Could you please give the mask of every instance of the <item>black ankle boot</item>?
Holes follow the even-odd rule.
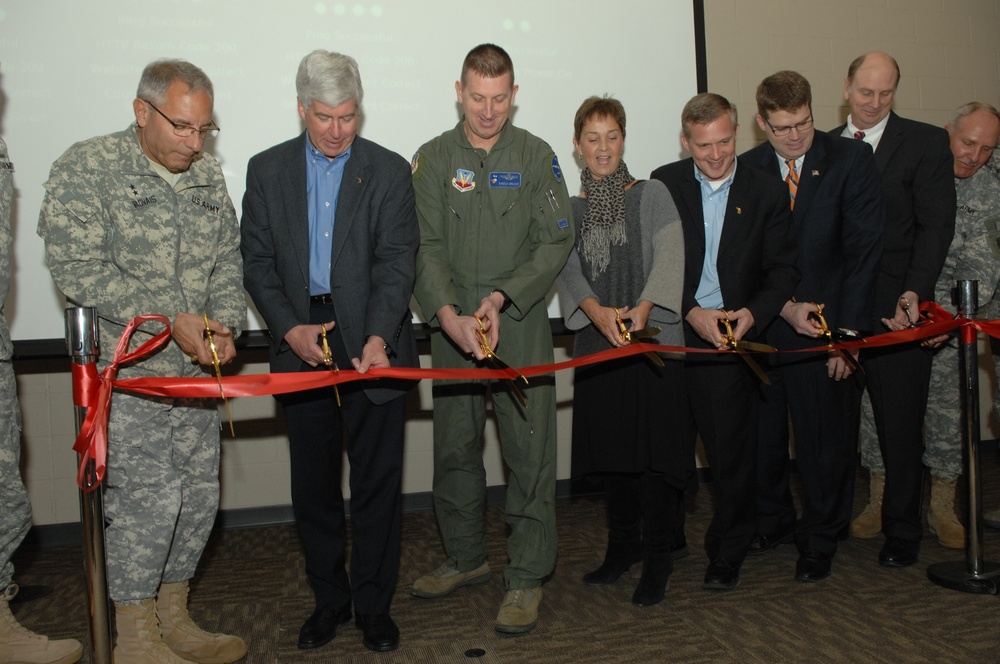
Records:
[[[643,551],[640,527],[640,485],[638,476],[628,475],[609,475],[605,480],[609,522],[608,546],[604,560],[600,567],[582,576],[583,582],[590,585],[606,585],[614,583],[634,564],[642,560]]]
[[[644,607],[651,606],[660,602],[664,599],[670,574],[673,568],[673,560],[669,552],[663,553],[649,553],[644,556],[642,575],[633,595],[632,602],[635,606]]]
[[[631,542],[619,541],[609,541],[608,547],[605,558],[601,566],[583,576],[582,581],[589,585],[606,585],[615,583],[632,565],[642,560],[643,556],[640,540],[636,540]]]

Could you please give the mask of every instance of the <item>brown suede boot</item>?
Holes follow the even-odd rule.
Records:
[[[162,640],[157,620],[153,599],[149,598],[136,605],[115,604],[117,635],[113,656],[115,664],[190,664],[190,660],[184,659],[174,654]]]
[[[966,532],[955,512],[955,494],[957,481],[946,482],[940,478],[932,475],[930,504],[927,517],[930,532],[937,536],[939,543],[943,546],[954,549],[964,549],[966,545]]]
[[[243,640],[235,636],[206,632],[196,625],[190,617],[187,608],[189,586],[187,581],[173,583],[161,583],[156,602],[156,612],[159,618],[163,641],[174,653],[191,661],[203,664],[227,664],[243,658],[247,653],[247,646]]]
[[[882,530],[882,503],[885,479],[884,473],[870,472],[869,503],[859,515],[851,522],[850,531],[851,536],[862,539],[870,539],[876,537]]]
[[[81,643],[73,639],[51,640],[45,636],[39,635],[20,625],[11,612],[9,604],[18,591],[18,586],[12,583],[0,593],[0,664],[73,664],[81,658],[83,651]]]

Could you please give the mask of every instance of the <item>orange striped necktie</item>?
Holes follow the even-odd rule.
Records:
[[[789,170],[786,178],[786,182],[788,186],[790,198],[790,207],[793,211],[799,183],[799,177],[795,169],[795,159],[786,159],[785,162]]]

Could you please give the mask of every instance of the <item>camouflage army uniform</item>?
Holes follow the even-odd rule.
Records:
[[[27,493],[21,478],[19,465],[20,447],[21,415],[17,400],[15,378],[11,361],[13,347],[8,326],[3,311],[4,303],[10,287],[12,238],[11,234],[10,217],[13,188],[12,178],[13,166],[10,161],[5,143],[0,138],[0,592],[12,582],[13,568],[10,559],[31,526],[31,509]]]
[[[134,124],[125,131],[77,143],[53,164],[37,230],[45,240],[47,261],[54,280],[71,302],[98,308],[102,353],[98,367],[107,365],[125,324],[135,315],[157,313],[173,319],[178,312],[205,313],[239,333],[245,314],[237,219],[219,166],[211,156],[202,155],[172,187],[156,173],[139,145]],[[110,595],[117,604],[153,597],[160,582],[173,583],[191,578],[209,535],[218,508],[219,420],[216,404],[210,400],[145,398],[116,392],[110,414],[106,497],[108,574]],[[119,371],[119,377],[199,375],[201,371],[173,341],[157,353]],[[133,348],[158,330],[156,325],[134,336]]]
[[[978,280],[979,310],[996,318],[997,306],[991,300],[1000,280],[1000,158],[996,155],[971,177],[955,180],[957,197],[956,231],[943,268],[935,287],[935,301],[944,308],[953,311],[951,292],[958,280]],[[933,358],[927,409],[924,426],[925,438],[924,464],[930,468],[933,475],[947,482],[955,481],[962,471],[960,390],[958,350],[959,340],[954,336],[937,350]],[[871,471],[884,472],[869,403],[866,396],[862,418],[861,441],[863,465]]]

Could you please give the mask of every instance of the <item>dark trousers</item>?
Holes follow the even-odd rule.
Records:
[[[402,454],[405,398],[401,396],[383,405],[373,404],[361,389],[364,380],[339,386],[342,407],[338,407],[332,387],[281,396],[289,440],[293,509],[304,550],[307,576],[315,594],[317,607],[328,606],[340,607],[353,600],[357,614],[388,613],[398,576],[400,548]],[[345,434],[348,440],[347,453],[350,464],[351,515],[353,538],[349,579],[345,567],[346,524],[342,489],[342,464]],[[337,327],[327,335],[334,358],[340,368],[352,366]],[[336,319],[331,305],[311,306],[311,324]],[[304,363],[303,370],[314,370]]]
[[[862,358],[885,470],[885,487],[882,506],[883,531],[887,537],[897,537],[913,542],[919,541],[923,533],[921,510],[924,470],[922,459],[923,448],[923,420],[927,404],[932,354],[917,343],[862,352]]]
[[[828,376],[826,356],[779,365],[769,372],[771,386],[761,385],[757,490],[758,533],[767,534],[785,532],[795,528],[796,541],[800,551],[817,551],[831,556],[835,553],[839,536],[848,527],[853,505],[860,389],[854,377],[836,382]],[[789,413],[793,425],[795,454],[803,489],[803,512],[797,524],[789,486],[788,423]]]
[[[756,530],[756,514],[757,416],[759,400],[756,384],[758,380],[741,361],[695,361],[686,363],[685,374],[688,394],[695,427],[703,442],[707,459],[711,469],[715,499],[715,512],[705,537],[705,549],[710,561],[721,557],[737,564],[742,563]]]

